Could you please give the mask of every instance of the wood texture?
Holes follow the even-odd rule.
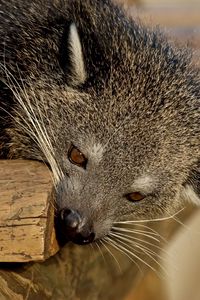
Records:
[[[20,160],[16,161],[12,160],[0,161],[0,197],[1,201],[0,214],[0,262],[22,262],[44,260],[57,252],[58,248],[55,237],[54,224],[53,193],[53,187],[50,172],[47,167],[39,163],[31,161],[24,161]]]

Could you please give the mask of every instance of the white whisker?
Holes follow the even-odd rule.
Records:
[[[122,249],[124,247],[120,248],[122,247],[119,245],[114,241],[107,236],[108,237],[106,237],[103,239],[105,242],[109,244],[120,252],[128,257],[138,268],[138,269],[141,273],[142,275],[143,273],[140,267],[136,261],[127,253],[126,252],[126,251]]]
[[[162,250],[164,249],[160,247],[145,240],[138,238],[128,235],[119,233],[117,233],[118,237],[119,236],[126,238],[129,238],[128,242],[129,240],[129,243],[132,239],[132,241],[136,241],[141,242],[145,244],[153,247],[160,250]],[[110,235],[117,235],[113,233],[112,233],[111,231]]]
[[[27,117],[27,119],[15,109],[14,111],[19,120],[15,116],[15,119],[12,115],[12,118],[36,143],[46,158],[50,166],[54,176],[53,175],[54,186],[56,187],[57,185],[64,176],[62,172],[55,159],[54,151],[46,128],[44,124],[44,118],[42,114],[41,110],[38,104],[38,100],[35,95],[34,91],[32,89],[32,93],[34,97],[36,108],[40,119],[39,121],[37,117],[28,95],[23,81],[19,71],[19,77],[23,86],[21,87],[18,82],[10,71],[6,67],[1,65],[1,69],[2,67],[7,77],[8,83],[4,82],[12,92],[21,108]]]
[[[151,258],[165,273],[166,275],[166,271],[164,267],[150,254],[150,251],[146,250],[140,245],[137,243],[131,244],[131,245],[124,242],[123,243],[122,238],[121,238],[117,240],[119,241],[117,242],[119,242],[123,245],[127,247],[131,250],[135,251],[139,253],[135,248],[139,248],[142,252]],[[154,268],[148,263],[144,260],[143,260],[135,254],[136,255],[138,259],[142,260],[144,264],[145,264],[153,270],[158,274],[159,274],[159,277],[163,277],[162,274],[161,275],[159,271]],[[128,240],[124,239],[123,240],[127,241]],[[132,254],[133,256],[133,253]]]
[[[132,238],[134,239],[129,239],[129,236],[125,235],[111,234],[110,232],[110,235],[115,236],[115,237],[120,239],[120,238],[126,241],[127,242],[132,245],[139,245],[141,246],[148,251],[153,255],[160,258],[160,259],[164,260],[164,258],[157,253],[151,249],[150,249],[146,246],[144,244],[138,243],[138,240],[140,241],[139,242],[145,243],[145,240],[144,240],[136,239]],[[147,245],[152,246],[153,246],[159,250],[161,250],[164,254],[164,252],[166,253],[168,252],[163,251],[163,249],[159,247],[155,247],[155,245],[150,243],[146,243]]]
[[[126,245],[126,243],[122,243],[124,242],[118,240],[118,243],[115,243],[117,242],[112,240],[108,237],[105,239],[109,239],[107,240],[112,241],[113,244],[114,242],[114,245],[122,249],[128,254],[134,257],[139,260],[139,261],[143,263],[147,266],[152,270],[155,272],[156,272],[158,271],[149,264],[141,258],[134,253],[130,251],[130,250],[123,246],[124,245]]]
[[[152,252],[148,250],[150,249],[144,249],[146,248],[141,245],[137,243],[136,244],[135,242],[134,247],[138,248],[142,251],[154,261],[161,269],[166,275],[168,275],[166,269],[156,258],[155,260],[154,254],[150,253]],[[157,255],[156,257],[159,259],[161,258]],[[134,250],[134,248],[130,248],[133,250]]]
[[[166,217],[151,219],[136,220],[128,221],[124,221],[114,222],[114,224],[126,224],[137,223],[152,222],[166,221],[167,220],[174,219],[175,216],[182,212],[185,208],[185,207],[181,209],[177,212],[172,215],[168,216],[170,217]]]
[[[101,246],[99,246],[97,241],[95,241],[95,244],[99,251],[103,259],[105,265],[107,265],[105,257],[100,247]]]
[[[114,230],[123,232],[132,233],[140,234],[141,235],[149,238],[158,242],[160,242],[160,240],[154,236],[150,235],[151,234],[147,234],[145,233],[140,231],[140,232],[133,230],[126,229],[117,227],[112,227],[113,230],[114,228]]]
[[[109,248],[105,245],[105,241],[102,239],[103,240],[99,240],[99,241],[105,248],[114,260],[116,263],[118,267],[120,272],[122,272],[121,267],[118,260],[116,258]]]
[[[134,230],[136,226],[139,227],[148,229],[150,232],[148,233],[152,234],[156,234],[154,235],[157,236],[163,241],[167,243],[167,239],[165,238],[158,232],[154,229],[147,225],[134,223],[128,224],[120,224],[119,222],[119,224],[115,222],[114,224],[124,226],[122,227],[118,226],[115,228],[121,228],[125,229],[128,228],[130,230]]]

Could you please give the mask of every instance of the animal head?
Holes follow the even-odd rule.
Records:
[[[89,12],[73,12],[73,20],[65,23],[62,35],[54,29],[54,33],[60,43],[48,39],[49,53],[53,52],[52,57],[41,56],[41,61],[34,60],[34,65],[38,63],[38,70],[32,68],[32,74],[24,81],[13,78],[7,69],[8,82],[17,101],[14,125],[9,131],[12,140],[11,151],[13,155],[29,158],[43,160],[49,165],[53,173],[56,187],[56,201],[60,218],[68,238],[77,243],[84,244],[107,235],[115,222],[128,219],[149,219],[172,214],[186,198],[200,203],[194,178],[198,172],[199,146],[199,80],[196,71],[191,68],[189,59],[185,52],[170,46],[166,40],[160,33],[143,27],[128,19],[119,8],[112,6],[110,2],[96,1]],[[30,65],[33,64],[34,50],[34,45],[30,47]],[[37,45],[36,40],[35,50],[38,46],[40,56],[46,42]],[[99,15],[95,14],[99,8]],[[82,9],[87,7],[82,4]],[[108,12],[103,12],[107,8]]]

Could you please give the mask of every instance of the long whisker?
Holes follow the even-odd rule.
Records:
[[[107,266],[106,260],[104,255],[97,241],[95,241],[95,244],[99,251],[103,259],[105,265]]]
[[[131,230],[127,228],[123,228],[117,227],[112,227],[114,228],[121,229],[119,230],[124,229],[126,230],[122,230],[125,231],[127,230],[125,229],[127,229],[131,232],[134,231],[134,233],[138,234],[142,234],[142,233],[146,234],[147,238],[148,236],[152,237],[150,236],[155,236],[159,237],[159,234],[158,233],[154,233],[150,231],[144,230],[134,229],[133,231],[133,229]]]
[[[138,248],[142,251],[148,256],[153,260],[151,261],[154,261],[162,270],[162,272],[163,270],[165,274],[168,275],[166,269],[160,262],[159,264],[159,261],[154,258],[154,255],[152,255],[151,251],[150,251],[141,245],[137,243],[135,243],[133,248],[129,247],[134,250],[134,247]],[[157,256],[155,257],[159,258],[161,257]]]
[[[113,226],[112,229],[113,229],[118,232],[121,231],[121,232],[132,233],[140,234],[141,235],[149,238],[157,242],[160,242],[160,240],[154,236],[150,235],[151,234],[147,234],[145,233],[140,231],[140,232],[133,230],[126,229]]]
[[[136,227],[134,226],[136,226],[144,228],[146,228],[156,235],[163,241],[166,243],[168,242],[166,238],[162,236],[159,232],[147,225],[141,224],[141,223],[139,224],[136,223],[132,224],[127,224],[127,225]]]
[[[165,273],[165,274],[167,273],[165,268],[153,257],[149,251],[144,249],[142,246],[137,243],[134,243],[131,247],[131,245],[124,242],[120,239],[118,239],[118,243],[119,242],[123,245],[125,246],[131,250],[139,252],[134,248],[139,248],[144,253],[152,259],[152,261],[154,261]],[[158,275],[159,273],[159,277],[163,277],[162,274],[155,269],[149,264],[145,261],[143,259],[143,263],[144,263],[154,269],[154,270]],[[139,256],[138,259],[141,259],[142,260]],[[133,253],[132,254],[133,256]]]
[[[114,260],[116,263],[118,267],[120,272],[122,272],[122,270],[118,260],[117,259],[108,247],[105,245],[105,241],[101,240],[98,241],[102,244],[103,248],[104,246],[105,248]]]
[[[25,124],[24,129],[31,137],[31,138],[35,139],[40,148],[46,157],[50,165],[53,172],[56,183],[58,183],[63,176],[63,175],[55,160],[53,156],[53,149],[48,136],[46,129],[44,125],[42,116],[39,108],[37,98],[35,101],[42,125],[39,122],[36,116],[27,93],[22,79],[20,73],[19,74],[22,84],[23,90],[18,82],[12,74],[5,66],[3,66],[7,79],[11,84],[5,83],[12,92],[18,102],[26,114],[28,118],[30,123],[21,116],[18,111],[16,113],[23,121]],[[19,93],[18,89],[20,90],[26,102],[27,106],[26,106]],[[23,129],[22,124],[18,121],[18,122]],[[1,66],[2,68],[2,63]],[[16,122],[16,117],[15,120]]]
[[[167,243],[167,239],[165,238],[158,232],[154,229],[147,225],[134,223],[128,224],[124,224],[116,223],[117,222],[113,223],[117,225],[121,225],[124,227],[117,226],[117,228],[122,228],[126,229],[128,225],[128,229],[130,229],[131,230],[133,226],[134,230],[136,226],[139,227],[146,229],[148,229],[150,232],[151,235],[151,232],[157,236],[162,240]]]
[[[148,242],[142,239],[136,238],[135,237],[123,234],[116,233],[118,234],[115,234],[115,236],[120,237],[127,240],[127,242],[128,242],[133,244],[137,242],[144,243],[141,245],[148,245],[155,248],[156,249],[157,249],[163,253],[168,254],[166,250],[154,244]],[[110,235],[112,234],[113,237],[114,234],[112,233],[111,232]],[[157,255],[155,251],[154,253]],[[153,251],[152,249],[151,251]]]
[[[118,235],[126,237],[128,237],[130,240],[139,241],[151,246],[156,248],[160,250],[162,250],[162,248],[152,243],[142,239],[132,236],[125,234],[118,233],[116,234]],[[117,233],[112,233],[113,232],[109,233],[113,235]]]
[[[141,273],[142,275],[143,273],[143,272],[138,263],[127,253],[126,252],[123,248],[122,250],[123,246],[121,249],[120,245],[119,245],[114,241],[107,236],[108,237],[103,238],[104,242],[105,242],[113,247],[126,256],[138,267],[138,269]]]
[[[174,215],[173,220],[186,229],[188,229],[188,226],[185,224],[175,216]]]
[[[125,240],[127,242],[132,245],[139,245],[141,246],[148,251],[153,255],[163,260],[165,260],[164,258],[154,251],[150,249],[146,246],[143,244],[136,242],[137,240],[138,242],[138,239],[134,239],[134,237],[131,241],[129,238],[130,237],[126,235],[122,235],[114,234],[110,233],[110,235],[117,237],[117,238]],[[161,252],[164,252],[162,248],[158,247],[155,247],[158,249],[163,251]],[[145,241],[143,240],[139,240],[140,242],[145,243]],[[148,245],[153,246],[155,245],[148,243]]]
[[[137,223],[152,222],[156,222],[163,221],[167,220],[172,219],[177,215],[182,212],[185,208],[185,207],[181,209],[177,212],[172,215],[171,215],[167,217],[158,218],[152,219],[134,220],[130,221],[122,221],[116,222],[113,224],[124,224]]]
[[[113,244],[119,248],[123,250],[128,254],[131,256],[135,257],[137,259],[141,262],[145,264],[147,266],[153,271],[157,273],[157,270],[141,258],[134,253],[130,251],[130,250],[123,246],[124,245],[122,244],[127,245],[121,241],[120,240],[120,244],[118,239],[118,243],[115,241],[114,241],[108,237],[104,238],[107,239]]]

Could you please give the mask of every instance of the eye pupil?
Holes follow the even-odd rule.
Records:
[[[132,192],[134,193],[127,194],[126,197],[129,201],[135,202],[143,200],[145,197],[145,195],[144,195],[139,192]]]
[[[84,161],[84,157],[83,154],[76,149],[74,149],[73,151],[72,149],[71,158],[71,159],[77,163],[82,163]]]
[[[86,168],[87,160],[87,159],[84,155],[79,149],[74,146],[71,146],[70,151],[69,149],[68,157],[71,163],[75,164],[83,168]]]

